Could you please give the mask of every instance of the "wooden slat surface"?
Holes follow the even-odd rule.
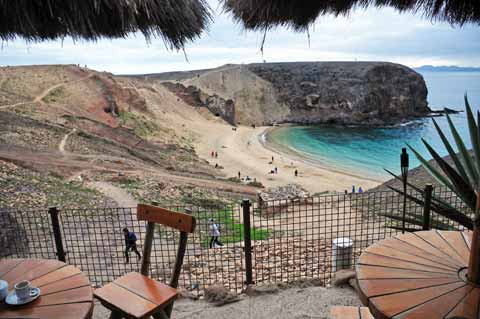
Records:
[[[433,287],[457,282],[460,282],[460,278],[451,276],[453,277],[436,278],[430,279],[417,279],[413,280],[397,279],[380,279],[358,280],[359,286],[363,292],[371,298],[377,296],[388,294],[397,293],[414,289]]]
[[[157,312],[176,298],[177,294],[176,290],[170,287],[138,273],[132,272],[117,279],[113,282],[101,288],[97,289],[94,293],[95,297],[110,308],[116,309],[129,315],[138,318],[142,318]],[[125,300],[130,300],[126,304]]]
[[[426,232],[419,232],[414,234],[418,236],[423,239],[430,244],[448,255],[449,257],[454,259],[464,265],[468,265],[468,256],[461,256],[448,242],[444,237],[440,236],[439,231],[428,231]],[[445,234],[449,234],[451,232],[445,232]],[[448,236],[449,237],[452,235]]]
[[[471,286],[466,285],[454,290],[447,294],[442,295],[435,300],[435,302],[430,302],[421,304],[394,317],[396,319],[422,319],[435,317],[440,318],[444,318],[458,303],[462,299],[473,289]]]
[[[468,295],[463,299],[448,313],[447,318],[451,318],[456,316],[460,317],[464,317],[470,319],[478,319],[480,316],[480,289],[472,289]]]
[[[363,303],[367,304],[376,319],[417,319],[426,318],[431,319],[450,318],[454,316],[460,316],[470,319],[479,319],[480,287],[464,281],[459,275],[459,271],[467,266],[469,255],[469,240],[472,234],[450,231],[424,231],[420,232],[399,235],[395,238],[388,239],[371,246],[362,254],[356,267],[359,286],[359,294]]]
[[[443,256],[438,256],[427,251],[421,249],[404,241],[400,240],[396,238],[390,238],[381,241],[375,245],[385,246],[392,251],[398,251],[402,252],[407,253],[414,256],[424,258],[431,261],[436,263],[440,266],[444,266],[453,269],[458,269],[458,263],[451,261]]]
[[[0,260],[0,279],[5,280],[9,283],[10,290],[17,282],[24,280],[30,280],[34,286],[40,287],[41,291],[41,296],[36,300],[28,304],[21,306],[9,306],[4,303],[0,303],[0,319],[7,318],[37,318],[35,319],[59,318],[80,319],[91,318],[93,307],[93,295],[91,285],[87,277],[80,272],[77,268],[55,260]]]
[[[381,266],[390,268],[405,269],[413,270],[426,271],[434,273],[451,274],[456,274],[456,271],[452,269],[446,269],[440,268],[433,266],[428,265],[424,265],[417,263],[417,258],[413,257],[411,262],[409,261],[382,255],[372,254],[370,252],[366,252],[360,256],[359,262],[363,265],[370,265]]]
[[[386,256],[397,259],[401,261],[413,262],[420,265],[424,265],[424,266],[437,268],[442,270],[455,271],[458,269],[452,265],[447,265],[441,264],[436,261],[430,260],[422,256],[415,255],[410,252],[409,253],[395,249],[392,250],[392,247],[385,246],[380,244],[375,244],[368,248],[369,253],[378,255],[382,256]]]
[[[176,212],[159,207],[148,205],[143,204],[139,204],[137,208],[137,219],[145,221],[159,223],[163,225],[169,226],[183,232],[192,233],[194,232],[196,222],[194,217],[190,215],[183,213]]]
[[[364,307],[358,308],[360,307],[348,306],[333,306],[330,310],[330,317],[333,319],[374,319],[374,318],[371,314],[368,308]]]
[[[153,312],[157,309],[157,305],[152,302],[141,297],[136,294],[113,284],[109,284],[99,289],[95,290],[95,297],[99,299],[103,304],[109,305],[108,309],[109,308],[120,309],[127,314],[136,318],[142,318],[148,314]]]
[[[154,303],[159,306],[163,306],[167,304],[173,300],[177,295],[177,290],[169,286],[158,282],[148,277],[135,272],[132,272],[114,281],[114,284],[118,285]]]

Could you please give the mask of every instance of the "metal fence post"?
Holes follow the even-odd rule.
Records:
[[[244,237],[245,260],[246,282],[247,286],[253,284],[252,257],[251,238],[250,227],[251,229],[250,216],[250,209],[252,205],[250,201],[246,199],[242,201],[243,215]]]
[[[433,190],[433,186],[431,184],[427,184],[425,187],[424,192],[424,197],[423,218],[423,230],[430,230],[431,226],[430,224],[431,222],[431,202]]]
[[[60,226],[58,214],[59,213],[57,208],[55,207],[51,207],[53,208],[49,208],[49,213],[51,220],[53,230],[56,249],[56,254],[59,261],[66,262],[66,254],[64,250],[63,243]]]

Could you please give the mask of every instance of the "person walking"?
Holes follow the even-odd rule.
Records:
[[[296,178],[297,176],[298,178],[298,170],[296,169],[294,173]]]
[[[129,262],[129,252],[132,251],[137,255],[138,261],[142,260],[141,259],[141,255],[137,248],[136,242],[137,238],[134,232],[130,232],[126,227],[122,229],[124,234],[125,240],[125,244],[126,248],[125,249],[125,256],[126,262],[124,263],[128,264]]]
[[[238,179],[241,179],[241,172],[239,170],[238,175]]]
[[[276,166],[274,169],[275,174],[278,174],[278,170]]]
[[[215,158],[218,158],[218,154],[216,150],[214,156],[215,154]]]
[[[209,219],[208,223],[209,225],[210,235],[211,239],[210,237],[209,247],[211,248],[215,248],[217,246],[223,246],[223,244],[219,241],[220,233],[219,225],[216,223],[215,223],[213,219]]]

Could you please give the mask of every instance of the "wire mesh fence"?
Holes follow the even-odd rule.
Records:
[[[232,290],[242,291],[247,283],[274,283],[316,279],[323,285],[328,285],[333,274],[338,268],[352,267],[362,251],[376,241],[393,236],[399,232],[403,210],[403,197],[392,191],[378,191],[359,194],[328,195],[313,197],[258,202],[246,208],[236,203],[195,206],[191,205],[159,205],[171,210],[192,214],[197,220],[196,230],[189,238],[179,284],[182,288],[201,294],[205,287],[215,284],[220,284]],[[122,231],[125,227],[136,234],[138,251],[142,252],[146,229],[145,223],[136,219],[136,208],[92,208],[88,209],[59,209],[58,222],[66,262],[78,267],[88,275],[93,284],[101,286],[131,271],[139,271],[141,263],[135,251],[126,251],[125,239]],[[0,245],[2,258],[60,258],[52,224],[52,214],[45,210],[0,210]],[[152,249],[150,274],[154,278],[163,282],[169,282],[175,260],[179,235],[177,231],[157,224]],[[422,216],[424,207],[413,201],[407,201],[407,230],[422,230],[417,222],[413,222],[413,216]],[[435,194],[459,209],[466,210],[462,202],[449,191],[440,188],[435,190]],[[431,225],[448,225],[449,229],[462,229],[458,225],[432,212]],[[220,234],[219,241],[215,241],[212,224],[218,225]],[[410,191],[411,196],[421,197],[421,194]]]

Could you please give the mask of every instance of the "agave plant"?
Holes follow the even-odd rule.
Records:
[[[467,212],[455,208],[441,198],[433,196],[431,204],[431,210],[448,219],[456,222],[473,231],[468,279],[480,285],[480,199],[478,195],[480,188],[480,112],[477,112],[477,122],[471,108],[466,94],[465,103],[470,139],[473,151],[469,151],[448,114],[445,115],[458,151],[456,152],[435,120],[433,122],[436,129],[453,162],[453,166],[446,162],[429,143],[422,139],[422,141],[438,166],[439,170],[429,163],[421,154],[408,144],[407,145],[428,172],[439,182],[455,193],[465,204],[470,212],[474,212],[473,216]],[[405,196],[418,204],[423,205],[423,200],[395,188],[389,187],[393,190]],[[412,214],[407,214],[408,221],[418,225],[419,217]],[[422,190],[413,184],[407,183],[412,188],[423,195]],[[447,224],[434,225],[442,229],[449,229]]]

